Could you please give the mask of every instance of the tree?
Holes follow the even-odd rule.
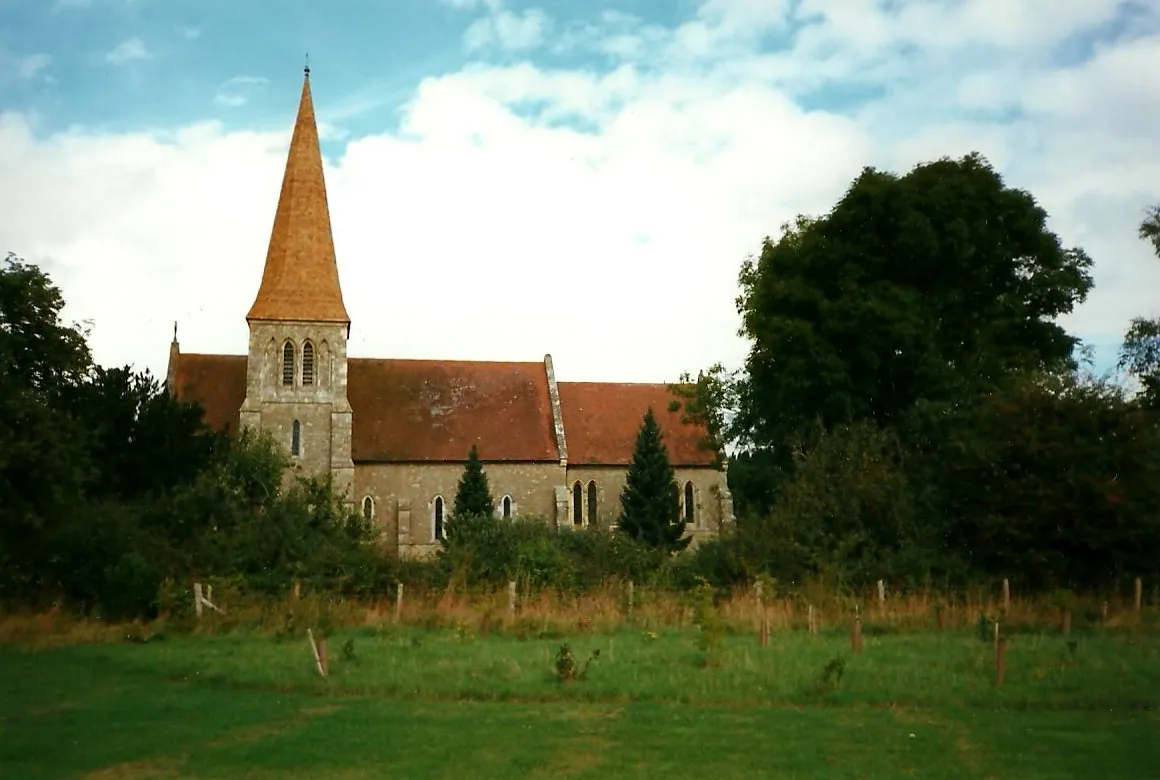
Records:
[[[1147,215],[1139,227],[1139,237],[1143,240],[1149,241],[1152,245],[1157,256],[1160,257],[1160,205],[1154,205],[1147,210]]]
[[[799,217],[776,242],[766,238],[759,259],[746,261],[740,273],[742,330],[751,340],[734,438],[742,431],[758,446],[778,447],[816,420],[826,428],[868,419],[887,425],[921,399],[950,399],[1001,385],[1009,377],[1027,368],[1068,371],[1077,341],[1054,321],[1084,299],[1092,286],[1090,258],[1080,249],[1066,249],[1046,226],[1046,213],[1028,192],[1007,188],[998,174],[977,154],[958,160],[945,159],[919,166],[903,177],[866,168],[828,215],[815,219]]]
[[[464,472],[458,484],[451,518],[465,518],[469,516],[489,516],[494,513],[495,503],[490,493],[487,477],[483,471],[476,444],[471,446]]]
[[[1153,319],[1138,317],[1133,319],[1127,332],[1120,351],[1119,367],[1134,376],[1140,384],[1140,399],[1143,404],[1160,410],[1160,316]],[[1151,243],[1158,258],[1160,258],[1160,205],[1149,208],[1148,214],[1139,227],[1139,237]]]
[[[635,539],[656,548],[672,551],[681,550],[688,546],[690,540],[684,538],[685,522],[680,516],[679,489],[653,410],[649,408],[644,417],[637,437],[632,460],[627,473],[625,487],[620,496],[621,512],[618,521],[620,530]]]

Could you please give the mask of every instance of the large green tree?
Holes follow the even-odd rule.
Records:
[[[1084,299],[1091,287],[1090,259],[1081,249],[1065,248],[1046,225],[1047,214],[1026,191],[1009,188],[982,157],[971,155],[922,164],[903,176],[866,168],[828,215],[815,219],[800,217],[775,241],[766,239],[759,258],[742,266],[738,304],[745,334],[751,341],[737,422],[758,446],[777,446],[815,420],[827,427],[868,419],[887,425],[922,399],[947,399],[1000,385],[1006,377],[1028,368],[1058,370],[1072,366],[1076,340],[1054,321]]]
[[[477,446],[472,444],[464,471],[458,484],[452,514],[453,518],[479,517],[490,516],[494,513],[495,503],[491,495],[487,477],[483,470]]]
[[[1160,410],[1160,318],[1137,317],[1132,320],[1121,347],[1119,365],[1140,383],[1140,399],[1143,404]],[[1150,208],[1139,228],[1140,238],[1151,243],[1158,258],[1160,258],[1160,205]]]
[[[650,407],[644,416],[636,441],[632,460],[627,472],[625,486],[620,496],[621,510],[618,521],[620,531],[653,547],[670,551],[681,550],[688,546],[690,539],[684,538],[685,522],[680,516],[679,489],[659,425]]]

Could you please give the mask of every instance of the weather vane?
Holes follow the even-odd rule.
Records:
[[[309,57],[308,51],[305,56],[305,63],[304,72],[307,76],[310,74]]]

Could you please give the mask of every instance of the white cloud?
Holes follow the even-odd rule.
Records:
[[[794,213],[824,213],[867,163],[903,172],[922,160],[980,150],[1012,184],[1038,196],[1066,245],[1083,245],[1096,259],[1097,290],[1066,324],[1095,343],[1116,343],[1131,316],[1156,311],[1160,266],[1134,234],[1144,206],[1160,200],[1160,140],[1155,135],[1160,87],[1143,76],[1160,71],[1160,38],[1103,47],[1088,64],[1051,72],[1038,58],[997,57],[969,70],[941,71],[929,66],[958,44],[926,32],[923,60],[902,62],[883,51],[922,32],[917,22],[890,21],[872,3],[845,5],[876,43],[841,44],[851,22],[822,23],[782,55],[728,51],[722,40],[751,41],[738,18],[753,26],[784,24],[769,4],[715,1],[692,21],[707,25],[710,54],[679,53],[675,31],[649,33],[638,60],[600,72],[475,65],[419,84],[396,132],[350,138],[341,157],[327,161],[329,197],[344,292],[353,321],[352,355],[534,360],[551,351],[561,379],[666,380],[722,359],[737,364],[745,353],[733,304],[740,261]],[[180,320],[182,347],[190,351],[242,353],[246,345],[245,315],[261,275],[297,93],[290,90],[281,134],[226,133],[216,124],[199,125],[170,135],[90,135],[77,131],[38,139],[19,114],[0,119],[0,212],[0,231],[14,251],[44,264],[65,292],[71,318],[92,318],[96,356],[105,363],[133,362],[163,374],[172,320]],[[818,72],[838,81],[876,62],[880,73],[924,66],[927,78],[904,80],[853,114],[804,111],[794,102],[791,75]],[[342,110],[323,111],[344,99],[316,82],[322,134],[336,140]],[[964,33],[1007,47],[1017,33],[984,30],[963,15]],[[962,108],[1022,111],[1013,124],[963,116]],[[1007,23],[1040,43],[1066,34]],[[616,18],[615,35],[646,35],[631,19]]]
[[[214,102],[218,105],[231,108],[244,106],[249,100],[251,93],[256,89],[263,87],[268,84],[268,79],[264,77],[242,75],[234,77],[226,81],[219,89],[214,97]]]
[[[540,47],[550,29],[550,19],[542,10],[533,8],[520,13],[498,9],[493,13],[475,20],[464,33],[464,45],[470,52],[493,46],[507,50],[527,50]]]
[[[107,62],[116,65],[122,65],[134,61],[148,59],[152,56],[142,41],[138,38],[132,38],[124,41],[107,54],[105,58]]]
[[[23,79],[31,79],[51,64],[51,57],[47,54],[41,53],[37,53],[18,59],[16,63],[16,71],[18,76]]]
[[[178,30],[182,36],[184,38],[188,40],[194,40],[200,37],[202,30],[196,27],[179,27]]]

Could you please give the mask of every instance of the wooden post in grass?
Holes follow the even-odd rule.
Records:
[[[851,632],[851,649],[852,653],[860,653],[862,646],[861,626],[860,615],[856,606]]]
[[[627,593],[627,619],[630,624],[632,621],[634,605],[634,584],[631,580],[628,582]]]
[[[1106,627],[1108,616],[1108,603],[1106,600],[1102,603],[1101,612],[1101,627]]]
[[[1004,578],[1002,582],[1003,615],[1009,614],[1010,608],[1010,588],[1008,579]]]
[[[1000,624],[998,619],[994,620],[993,631],[994,645],[997,649],[1000,641]]]
[[[815,611],[813,606],[811,603],[808,607],[807,623],[808,629],[808,633],[812,635],[817,633],[817,624]]]
[[[762,582],[759,578],[755,583],[755,594],[757,610],[759,615],[764,614],[763,599],[763,587]]]
[[[763,614],[761,617],[759,635],[759,642],[761,647],[768,647],[770,627],[768,618]]]
[[[878,599],[880,606],[884,606],[885,600],[885,588],[884,581],[880,578],[877,582]]]
[[[316,665],[316,667],[323,678],[327,678],[327,670],[319,645],[314,638],[312,630],[308,629],[307,631]],[[324,640],[322,640],[324,650]]]
[[[1134,583],[1134,609],[1137,613],[1141,612],[1142,606],[1142,598],[1143,594],[1142,585],[1142,580],[1140,577],[1136,577]]]
[[[514,621],[516,604],[516,585],[515,581],[509,581],[508,586],[508,595],[507,618],[509,625]]]
[[[202,617],[203,609],[203,600],[202,587],[200,583],[194,583],[193,590],[194,590],[195,612],[197,618],[200,619]]]
[[[394,622],[397,626],[401,620],[401,612],[403,604],[403,600],[404,586],[402,582],[397,583],[394,618]]]
[[[292,594],[294,600],[296,601],[300,599],[300,582],[294,581],[293,585]]]
[[[1004,674],[1004,661],[1006,641],[1004,637],[997,637],[995,648],[995,688],[1002,688]]]
[[[1070,610],[1066,609],[1063,609],[1061,615],[1061,634],[1065,637],[1070,636],[1072,615]]]

